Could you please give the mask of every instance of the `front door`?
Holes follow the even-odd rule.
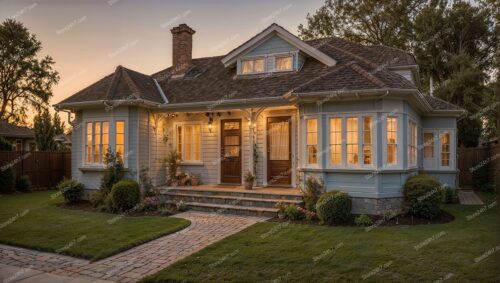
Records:
[[[268,185],[287,186],[291,185],[291,117],[268,117],[267,120],[267,176]]]
[[[221,120],[221,183],[228,184],[242,184],[241,171],[241,123],[241,119],[227,119],[225,120]]]

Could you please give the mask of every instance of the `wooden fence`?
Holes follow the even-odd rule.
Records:
[[[11,166],[14,170],[17,178],[26,175],[28,176],[34,188],[47,188],[55,186],[64,178],[71,178],[71,152],[46,152],[36,151],[32,152],[20,151],[0,151],[0,167]]]
[[[500,145],[494,145],[494,146],[470,148],[457,148],[458,159],[459,179],[460,186],[471,186],[473,182],[473,176],[472,172],[483,166],[488,166],[489,172],[489,179],[491,183],[496,183],[497,189],[500,189],[500,184],[499,180],[494,181],[496,177],[498,180],[498,173],[496,173],[500,168]]]

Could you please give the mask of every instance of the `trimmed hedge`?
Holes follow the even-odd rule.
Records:
[[[69,179],[60,182],[57,187],[58,189],[62,194],[64,198],[66,203],[75,203],[81,200],[82,200],[84,194],[85,186],[81,183],[75,180]]]
[[[112,188],[111,192],[109,196],[111,204],[113,209],[121,212],[133,209],[135,207],[140,203],[141,197],[140,188],[138,183],[133,180],[128,179],[117,182]]]
[[[15,188],[20,191],[25,192],[30,191],[31,187],[31,183],[29,178],[27,175],[23,175],[25,176],[22,176],[16,181]]]
[[[351,215],[352,203],[347,193],[341,192],[332,191],[324,194],[320,197],[316,205],[317,214],[320,220],[324,223],[330,224],[338,222],[347,222]]]
[[[440,206],[442,197],[440,181],[433,177],[425,174],[421,174],[409,178],[404,185],[404,202],[409,213],[415,216],[426,218],[434,218],[440,214]]]

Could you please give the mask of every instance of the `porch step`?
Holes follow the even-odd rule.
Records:
[[[254,216],[273,217],[277,216],[278,210],[274,208],[254,207],[241,206],[235,205],[214,204],[208,203],[188,202],[183,203],[190,209],[200,211],[212,212],[221,213],[226,213],[242,215]]]
[[[302,206],[303,202],[302,196],[297,190],[289,192],[281,190],[276,190],[276,192],[266,189],[251,191],[240,189],[214,188],[180,187],[169,187],[161,190],[161,201],[167,203],[175,203],[182,202],[187,205],[189,209],[203,211],[208,211],[220,213],[228,213],[242,215],[262,216],[273,217],[277,215],[277,211],[276,204],[280,202]]]
[[[248,206],[253,207],[260,207],[275,208],[277,203],[282,202],[288,204],[302,205],[303,201],[302,200],[290,199],[269,198],[249,197],[244,197],[228,195],[214,195],[194,193],[176,192],[172,192],[168,191],[163,195],[169,196],[169,200],[170,199],[177,201],[189,202],[206,203],[228,205]]]
[[[181,193],[195,194],[207,196],[215,195],[216,196],[229,196],[241,198],[257,198],[262,199],[285,200],[297,200],[302,201],[303,197],[301,194],[289,193],[285,194],[279,193],[274,193],[258,191],[258,190],[254,191],[250,190],[246,191],[238,190],[221,190],[213,189],[215,190],[201,189],[196,189],[196,187],[192,187],[182,188],[177,187],[173,188],[169,188],[163,191],[163,193],[169,192],[170,193]]]

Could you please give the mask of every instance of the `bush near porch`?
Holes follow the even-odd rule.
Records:
[[[495,282],[500,276],[498,265],[500,258],[499,244],[500,232],[500,207],[496,204],[478,214],[485,206],[465,206],[457,204],[444,204],[443,209],[457,218],[453,222],[442,224],[407,226],[380,226],[367,231],[366,227],[325,226],[268,222],[259,223],[202,250],[143,280],[142,283],[175,282],[368,282],[434,282],[451,275],[450,282]],[[486,205],[491,205],[495,199],[492,194],[481,194]]]

